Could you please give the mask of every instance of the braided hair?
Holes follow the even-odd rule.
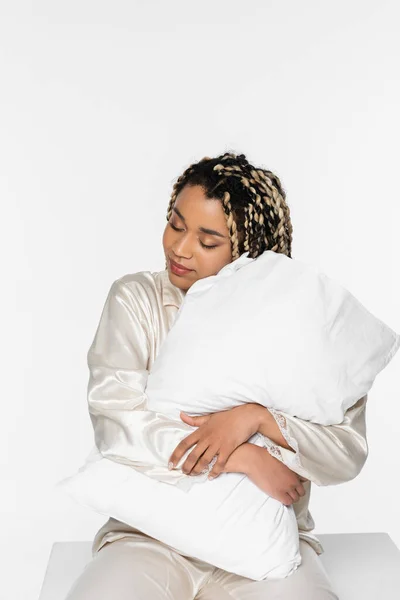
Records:
[[[227,152],[215,158],[205,157],[198,162],[190,165],[176,181],[173,187],[166,218],[169,222],[177,196],[186,185],[194,186],[199,185],[203,188],[205,196],[211,199],[219,199],[225,212],[227,225],[230,235],[233,261],[243,253],[249,251],[249,258],[255,258],[267,250],[284,254],[291,258],[292,228],[289,208],[286,202],[286,194],[278,177],[269,170],[255,167],[248,162],[244,154],[237,155],[233,153]]]

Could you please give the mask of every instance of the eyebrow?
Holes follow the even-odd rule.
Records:
[[[217,236],[223,238],[228,238],[228,236],[225,236],[219,232],[214,230],[202,227],[199,227],[198,230],[208,234]],[[186,222],[184,217],[177,208],[173,207],[172,209],[182,220],[182,221]]]

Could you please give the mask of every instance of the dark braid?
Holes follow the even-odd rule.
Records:
[[[292,228],[289,208],[286,202],[286,194],[278,177],[270,171],[252,166],[247,160],[244,154],[237,155],[227,152],[215,158],[206,157],[188,167],[178,179],[174,185],[167,213],[167,221],[169,221],[177,195],[187,185],[201,185],[207,198],[220,200],[226,215],[227,226],[230,233],[232,253],[232,261],[248,250],[250,258],[255,258],[267,250],[284,254],[291,258]]]

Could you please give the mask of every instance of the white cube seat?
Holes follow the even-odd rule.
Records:
[[[340,600],[376,600],[380,598],[387,600],[400,600],[400,551],[386,532],[365,533],[317,534],[325,550],[320,557]],[[63,600],[74,582],[91,559],[91,541],[73,541],[71,542],[55,542],[52,547],[40,595],[38,600]]]

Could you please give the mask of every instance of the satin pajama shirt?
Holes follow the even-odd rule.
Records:
[[[278,598],[290,600],[297,598],[318,599],[336,599],[318,556],[325,550],[313,531],[315,525],[309,510],[311,483],[321,486],[340,484],[355,478],[362,469],[368,454],[365,414],[367,395],[348,410],[342,423],[328,426],[309,422],[277,410],[271,412],[291,450],[280,446],[264,435],[264,446],[275,458],[310,481],[303,483],[306,494],[293,504],[297,520],[303,563],[293,575],[285,580],[255,582],[178,553],[134,528],[111,517],[103,525],[96,534],[92,544],[92,561],[70,591],[68,600],[88,599],[113,598],[120,600],[127,598],[241,598],[245,599]],[[148,373],[184,299],[185,292],[173,285],[166,269],[158,272],[143,271],[125,275],[113,282],[106,298],[95,335],[87,355],[89,371],[88,408],[94,431],[95,444],[104,457],[132,466],[150,476],[155,476],[152,472],[150,442],[145,433],[156,420],[155,412],[146,410],[145,387]],[[107,585],[103,580],[107,562],[114,554],[119,556],[119,568],[114,583],[114,592],[107,597]],[[137,576],[130,568],[125,581],[120,571],[128,568],[130,555],[134,563],[144,559]],[[187,591],[178,595],[179,581]],[[135,590],[135,580],[138,587],[137,596]]]

